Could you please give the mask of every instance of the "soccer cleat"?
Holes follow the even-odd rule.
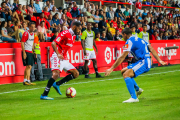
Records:
[[[96,74],[96,78],[102,78],[104,77],[99,74]]]
[[[139,101],[138,97],[137,99],[131,98],[125,101],[122,102],[125,103],[130,103],[139,102]]]
[[[43,96],[41,95],[40,99],[43,100],[53,100],[55,99],[47,96]]]
[[[32,85],[27,81],[22,83],[24,84],[22,85]]]
[[[139,87],[139,91],[136,91],[136,95],[138,99],[139,98],[141,94],[142,94],[144,90],[140,88]]]
[[[85,78],[92,78],[88,75],[85,75]]]
[[[54,82],[53,85],[52,85],[57,92],[58,93],[61,95],[63,94],[60,92],[60,87],[59,89],[60,85],[56,85],[56,82]]]
[[[36,85],[36,83],[29,82],[30,85]]]

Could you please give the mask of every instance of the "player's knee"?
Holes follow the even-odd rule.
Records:
[[[58,80],[59,74],[58,72],[53,72],[52,78],[56,80],[57,78]]]
[[[77,71],[73,72],[73,77],[76,78],[79,76],[79,72],[76,70]]]

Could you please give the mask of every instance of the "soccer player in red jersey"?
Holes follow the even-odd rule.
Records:
[[[52,76],[49,80],[43,94],[41,95],[40,99],[47,100],[52,100],[54,99],[47,96],[50,90],[51,86],[53,86],[57,92],[61,95],[60,88],[59,88],[62,84],[67,82],[78,77],[79,76],[79,72],[77,70],[67,59],[67,51],[72,47],[75,40],[76,35],[80,33],[81,27],[81,23],[79,22],[74,22],[69,30],[62,31],[56,38],[52,43],[52,48],[53,46],[54,51],[50,59],[51,60],[51,64]],[[69,74],[65,77],[59,81],[58,82],[54,82],[58,79],[60,72],[62,72],[62,70],[66,71],[71,74]]]

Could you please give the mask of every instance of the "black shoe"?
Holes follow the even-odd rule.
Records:
[[[85,75],[85,78],[92,78],[88,75]]]
[[[96,78],[105,78],[99,74],[96,74]]]

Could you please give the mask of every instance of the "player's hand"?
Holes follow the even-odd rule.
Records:
[[[96,56],[98,54],[98,50],[96,50]]]
[[[86,50],[84,50],[84,56],[86,56]]]
[[[111,69],[107,69],[105,73],[105,76],[109,76],[110,74],[113,70],[114,69],[109,68]]]
[[[57,55],[60,60],[65,58],[60,54],[59,54]]]
[[[24,61],[27,57],[26,53],[24,51],[23,56]]]
[[[165,65],[167,65],[167,62],[161,61],[159,63],[164,66]]]

